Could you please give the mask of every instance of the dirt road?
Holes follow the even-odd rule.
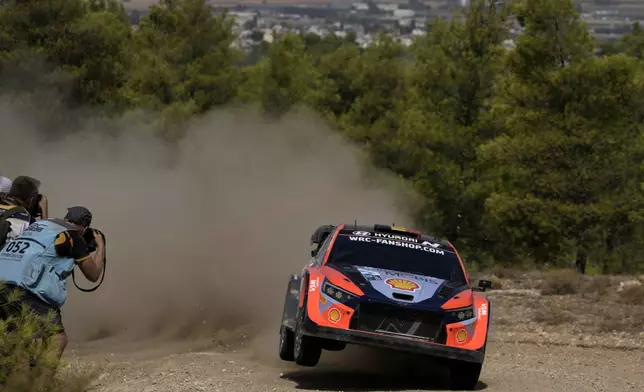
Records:
[[[344,352],[324,352],[320,364],[315,368],[304,368],[280,361],[277,355],[277,331],[252,332],[247,327],[218,332],[205,338],[187,337],[172,341],[168,337],[143,340],[133,338],[128,341],[119,336],[71,346],[66,353],[74,368],[78,366],[97,365],[99,376],[90,390],[94,392],[214,391],[229,392],[281,392],[301,390],[324,391],[412,391],[448,389],[440,369],[415,357],[390,352],[349,346]],[[486,359],[478,389],[496,392],[644,391],[644,332],[639,318],[627,318],[637,313],[639,306],[585,299],[580,295],[547,297],[522,295],[522,291],[490,291],[487,296],[495,301],[497,312],[492,324]],[[561,318],[562,309],[576,309],[579,318]],[[542,313],[546,311],[553,316],[544,319]],[[616,319],[607,325],[608,318]]]
[[[112,352],[96,352],[86,348],[71,351],[71,361],[75,362],[101,364],[101,375],[90,390],[105,392],[201,391],[252,392],[308,390],[319,391],[404,391],[443,390],[448,389],[441,380],[441,374],[416,365],[414,358],[397,356],[367,349],[354,348],[342,353],[324,353],[321,363],[315,368],[300,368],[267,356],[258,357],[253,349],[245,348],[238,350],[207,347],[209,342],[194,342],[187,347],[184,343],[143,348],[135,346],[115,347]],[[549,391],[644,391],[644,351],[535,345],[526,343],[491,342],[478,390],[505,392],[526,391],[544,392]],[[419,377],[427,371],[434,377]],[[367,362],[359,363],[356,358],[361,358]]]

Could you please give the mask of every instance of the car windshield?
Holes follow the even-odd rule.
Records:
[[[339,234],[334,244],[328,260],[328,264],[342,265],[346,264],[386,269],[428,276],[446,280],[457,286],[466,284],[466,282],[461,265],[455,253],[444,248],[438,248],[396,240]]]

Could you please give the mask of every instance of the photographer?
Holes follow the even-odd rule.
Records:
[[[67,279],[72,273],[76,264],[87,279],[93,282],[98,281],[104,269],[105,255],[105,238],[99,230],[91,228],[92,214],[86,207],[71,207],[63,219],[43,219],[32,224],[19,236],[0,251],[0,284],[5,283],[5,288],[0,294],[0,316],[4,319],[20,313],[21,307],[25,304],[34,314],[45,317],[52,310],[55,316],[53,321],[59,329],[53,342],[58,343],[58,355],[61,356],[67,344],[67,338],[62,321],[60,309],[65,303],[67,298]],[[8,302],[9,292],[17,289],[22,295],[18,301]],[[40,279],[31,279],[38,276]]]
[[[40,207],[43,196],[39,194],[40,181],[34,178],[26,176],[18,176],[13,181],[7,193],[0,198],[0,245],[3,245],[7,240],[18,237],[30,224],[34,222],[37,215],[43,215]],[[45,197],[44,207],[47,208],[46,199]]]
[[[12,180],[6,177],[2,176],[0,176],[0,198],[4,197],[9,191],[11,187],[12,183]]]

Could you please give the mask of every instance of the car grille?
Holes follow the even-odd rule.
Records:
[[[398,335],[416,338],[425,339],[432,342],[444,344],[446,341],[446,333],[440,313],[414,310],[385,304],[375,303],[360,303],[352,319],[350,328],[364,331]]]

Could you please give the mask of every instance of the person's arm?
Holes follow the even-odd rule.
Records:
[[[77,230],[71,230],[60,234],[56,240],[56,250],[59,256],[64,257],[72,257],[84,276],[90,281],[95,282],[100,278],[104,265],[103,254],[104,244],[101,238],[97,240],[97,250],[90,254],[84,238]]]
[[[92,252],[86,260],[78,263],[80,269],[88,280],[95,282],[99,279],[104,269],[104,258],[105,254],[104,249],[105,245],[102,237],[96,230],[93,233],[97,246],[96,251]],[[88,252],[86,243],[83,241],[85,244],[85,252]]]

